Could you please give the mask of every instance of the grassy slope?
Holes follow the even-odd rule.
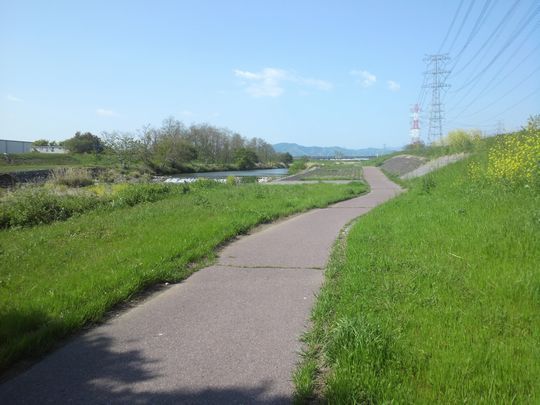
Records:
[[[318,167],[314,170],[308,172],[303,175],[299,175],[299,180],[353,180],[362,178],[362,166],[360,163],[324,162],[317,162]]]
[[[188,276],[194,267],[189,265],[212,257],[214,250],[222,243],[260,223],[269,221],[285,215],[348,198],[365,190],[366,186],[359,183],[344,185],[317,184],[306,186],[273,187],[256,185],[231,186],[215,184],[153,203],[144,203],[131,208],[124,208],[111,211],[95,211],[61,222],[25,229],[0,231],[0,371],[22,358],[42,353],[53,345],[56,340],[90,322],[99,320],[108,309],[149,285],[165,281],[178,281]]]
[[[113,168],[121,168],[120,162],[116,156],[109,154],[82,154],[68,153],[64,154],[54,153],[35,153],[13,154],[9,154],[11,160],[10,164],[0,155],[0,173],[14,172],[32,170],[51,169],[65,167],[90,167]],[[238,165],[232,163],[228,164],[197,162],[190,162],[182,165],[182,167],[168,169],[169,174],[180,173],[188,173],[214,171],[239,170]],[[269,162],[266,164],[258,164],[256,168],[273,168],[282,167],[282,164],[274,162]],[[130,169],[144,168],[145,166],[140,160],[131,164]]]
[[[346,248],[336,249],[327,274],[327,280],[314,310],[314,329],[307,335],[308,349],[305,360],[295,376],[299,401],[309,397],[315,389],[330,403],[377,402],[421,403],[490,402],[501,403],[518,402],[535,403],[540,401],[540,247],[540,198],[526,189],[512,191],[468,181],[466,161],[446,167],[425,179],[418,179],[409,183],[410,191],[358,220],[349,234]]]
[[[63,154],[53,153],[49,154],[43,153],[27,153],[23,154],[10,154],[11,163],[7,163],[5,159],[0,159],[0,173],[21,171],[26,170],[32,170],[49,169],[57,167],[110,167],[118,165],[118,161],[114,156],[108,155],[100,155],[96,156],[91,154]]]

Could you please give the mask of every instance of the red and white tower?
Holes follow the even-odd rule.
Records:
[[[412,117],[411,124],[410,134],[411,138],[411,144],[414,145],[420,143],[420,127],[419,123],[420,119],[419,116],[420,112],[420,108],[418,104],[415,104],[411,109],[411,119]]]

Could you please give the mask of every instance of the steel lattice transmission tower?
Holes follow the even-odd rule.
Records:
[[[420,121],[419,116],[420,112],[420,108],[418,104],[415,104],[411,109],[411,127],[410,131],[411,141],[411,145],[416,145],[420,144],[420,127],[419,123]]]
[[[446,78],[450,72],[444,69],[450,59],[449,54],[434,54],[432,55],[427,55],[424,59],[427,64],[428,69],[425,73],[426,79],[424,87],[432,90],[432,96],[429,111],[429,119],[428,142],[430,143],[437,139],[439,140],[442,138],[443,132],[442,122],[444,118],[444,111],[441,100],[441,93],[444,88],[448,88],[449,86],[446,82]]]

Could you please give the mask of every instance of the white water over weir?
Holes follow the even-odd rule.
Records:
[[[285,176],[288,172],[288,169],[284,168],[279,168],[275,169],[265,169],[229,171],[207,172],[193,173],[170,176],[164,176],[155,179],[167,183],[192,183],[202,178],[209,179],[219,182],[225,182],[227,177],[231,176],[236,177],[257,177],[257,182],[267,182],[273,179]]]

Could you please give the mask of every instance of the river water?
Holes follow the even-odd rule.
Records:
[[[186,173],[178,175],[171,176],[171,178],[176,178],[180,179],[187,178],[198,178],[221,179],[229,177],[227,176],[242,177],[248,176],[263,177],[281,177],[287,175],[289,169],[283,168],[279,168],[275,169],[259,169],[253,170],[231,171],[208,172],[190,173]]]

